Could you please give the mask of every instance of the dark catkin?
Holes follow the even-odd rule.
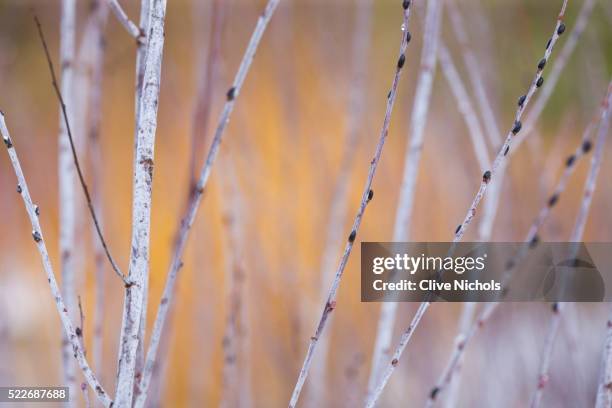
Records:
[[[402,4],[403,9],[406,10],[408,9],[411,3],[411,1],[409,0],[404,0]]]
[[[550,197],[548,201],[548,205],[549,207],[553,207],[557,202],[559,198],[559,195],[556,193]]]
[[[542,58],[539,62],[537,67],[538,67],[539,70],[541,70],[545,67],[547,60],[546,62],[546,58]]]
[[[522,107],[526,99],[526,95],[521,95],[518,100],[518,106],[521,107]]]
[[[354,230],[352,230],[348,238],[348,240],[351,244],[352,243],[355,241],[356,235],[356,231]]]
[[[460,224],[456,227],[455,234],[457,234],[459,232],[462,226],[462,224]]]
[[[592,144],[589,140],[585,140],[582,145],[582,149],[583,153],[587,153],[591,150],[592,146]]]
[[[487,170],[488,171],[485,171],[483,175],[482,180],[484,183],[488,183],[491,179],[491,171]]]
[[[368,202],[372,200],[374,195],[374,193],[372,189],[370,189],[368,193],[368,197],[367,198]]]
[[[557,30],[557,34],[560,35],[562,35],[565,31],[566,27],[564,23],[561,23],[558,28]]]
[[[227,92],[226,97],[227,95],[227,100],[230,101],[234,100],[235,96],[236,89],[235,87],[231,87]]]
[[[35,213],[38,217],[40,214],[40,209],[38,205],[35,205]]]
[[[521,121],[515,121],[512,129],[512,133],[515,135],[521,130],[522,126],[522,125]]]
[[[33,231],[32,234],[34,241],[38,243],[39,242],[42,240],[42,237],[38,231]]]
[[[573,154],[569,156],[566,161],[566,167],[571,167],[574,163],[576,158],[574,154]]]
[[[20,184],[17,184],[17,188],[16,190],[18,194],[21,194],[22,192],[22,188]]]
[[[508,154],[510,146],[509,145],[507,146],[506,147],[504,151],[504,156],[506,156]]]
[[[78,337],[81,337],[82,335],[82,329],[80,327],[76,327],[75,332]]]
[[[10,139],[6,138],[7,139],[3,139],[5,144],[8,149],[10,149],[12,147],[12,143]]]
[[[553,38],[549,38],[546,45],[546,48],[547,50],[550,46],[552,39]]]
[[[411,40],[411,34],[408,30],[406,33],[406,41],[408,44]]]
[[[400,69],[404,66],[405,60],[405,55],[403,54],[401,54],[398,61],[397,65],[398,69]]]
[[[387,99],[390,99],[391,97],[392,92],[390,91],[389,90],[387,97]]]
[[[430,399],[434,400],[437,396],[440,390],[440,388],[436,386],[436,387],[433,388],[430,393]]]
[[[528,247],[533,248],[538,245],[539,239],[538,235],[535,235],[531,240]]]
[[[538,88],[542,86],[544,82],[544,78],[542,76],[537,80],[536,85]]]

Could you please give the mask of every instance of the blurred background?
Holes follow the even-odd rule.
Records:
[[[350,94],[356,86],[363,90],[363,111],[359,116],[349,168],[347,211],[340,223],[340,239],[332,244],[338,261],[359,203],[371,156],[376,145],[397,57],[401,20],[400,1],[378,0],[369,5],[363,77],[355,81],[352,43],[361,26],[356,25],[357,3],[351,1],[284,0],[271,20],[237,103],[185,253],[159,374],[150,403],[165,406],[232,406],[275,407],[287,404],[321,308],[321,287],[330,287],[329,271],[322,277],[321,270],[332,198],[346,149]],[[200,168],[224,100],[264,1],[220,0],[223,16],[206,127],[196,126],[197,147],[191,142],[197,93],[209,64],[214,1],[173,0],[168,2],[153,186],[151,264],[147,339],[153,322],[169,266],[173,239],[188,195],[192,154]],[[598,108],[612,73],[612,3],[599,0],[530,138],[511,158],[492,235],[494,241],[520,241],[550,193],[557,178]],[[34,199],[41,209],[41,222],[56,274],[60,275],[58,233],[58,150],[59,108],[32,15],[38,15],[58,68],[60,2],[55,0],[0,1],[0,102]],[[1,153],[0,168],[0,385],[61,385],[61,325],[41,265],[7,154]],[[517,98],[527,90],[559,12],[561,0],[465,0],[457,3],[497,122],[505,134],[513,122]],[[416,192],[410,239],[417,241],[448,241],[468,208],[482,174],[457,102],[437,65]],[[134,108],[135,43],[111,13],[104,31],[106,38],[102,89],[100,193],[106,239],[123,270],[127,270],[130,246]],[[537,383],[537,371],[550,311],[547,304],[503,304],[467,350],[457,406],[510,407],[526,405]],[[365,394],[380,304],[360,303],[359,248],[356,244],[343,278],[336,311],[326,331],[329,341],[324,384],[315,390],[308,379],[303,395],[303,406],[359,406]],[[417,3],[409,27],[412,34],[389,134],[374,183],[375,198],[368,207],[356,241],[391,241],[421,53],[424,5]],[[542,400],[546,406],[586,406],[594,403],[608,304],[583,304],[567,310],[553,354],[550,383]],[[450,353],[461,308],[460,304],[434,304],[422,321],[384,393],[380,407],[419,406],[426,400]],[[96,277],[91,224],[80,190],[77,238],[78,290],[85,311],[84,335],[87,347],[92,347]],[[124,289],[106,262],[102,366],[93,368],[113,395]],[[609,142],[583,240],[611,242],[612,150]],[[541,234],[544,241],[568,241],[578,207],[589,160],[583,160]],[[459,45],[445,9],[440,32],[472,96]],[[238,322],[232,336],[239,341],[237,356],[229,356],[223,340],[238,298]],[[400,304],[394,345],[416,309],[415,304]],[[91,7],[90,1],[78,2],[77,51]],[[84,136],[76,134],[86,175],[91,184],[92,162]],[[565,20],[570,33],[583,1],[570,0]],[[138,21],[139,1],[122,1],[131,20]],[[477,240],[478,214],[464,240]],[[550,65],[569,35],[560,39]],[[227,401],[237,391],[239,402]],[[489,146],[490,157],[500,148]]]

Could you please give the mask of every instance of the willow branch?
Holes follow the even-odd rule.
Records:
[[[180,224],[171,265],[156,316],[146,357],[144,370],[139,387],[141,391],[135,402],[135,407],[140,408],[144,405],[155,365],[159,345],[163,329],[173,295],[178,272],[182,266],[182,257],[190,230],[192,226],[215,160],[217,156],[220,144],[235,104],[264,32],[280,0],[270,0],[259,18],[248,45],[231,88],[227,94],[227,99],[218,123],[206,161],[202,168],[198,182],[191,196],[187,211]]]

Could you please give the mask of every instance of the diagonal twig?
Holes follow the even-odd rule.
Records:
[[[61,92],[58,85],[53,65],[39,19],[34,16],[38,31],[39,37],[42,43],[52,80],[52,84],[60,104],[64,121],[66,128],[74,163],[82,189],[86,199],[89,211],[95,226],[98,238],[104,249],[106,255],[115,273],[120,277],[124,284],[128,285],[128,280],[121,271],[111,254],[102,232],[100,224],[94,208],[91,196],[83,175],[76,151],[69,120],[68,119],[66,106]]]
[[[402,4],[403,13],[401,36],[398,61],[396,65],[391,89],[387,97],[386,110],[378,142],[368,173],[359,207],[341,259],[337,269],[314,334],[310,339],[306,355],[295,385],[289,404],[289,408],[294,408],[297,404],[301,391],[306,380],[319,339],[323,333],[330,314],[336,307],[336,299],[338,288],[351,252],[366,208],[373,196],[372,185],[375,173],[381,158],[382,152],[388,133],[392,112],[397,95],[397,91],[402,69],[405,63],[405,53],[411,36],[408,29],[411,1],[404,0]]]
[[[12,140],[6,125],[4,114],[0,111],[0,132],[9,155],[10,160],[16,174],[18,183],[18,190],[22,198],[32,226],[32,235],[41,256],[48,283],[58,311],[67,339],[71,346],[75,357],[84,376],[88,384],[94,391],[101,403],[106,407],[110,407],[113,401],[104,389],[89,366],[75,329],[69,315],[69,312],[64,301],[55,277],[38,218],[39,211],[38,206],[34,204],[31,198],[26,180],[22,169]]]

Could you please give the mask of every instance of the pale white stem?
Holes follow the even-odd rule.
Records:
[[[164,27],[166,8],[166,0],[150,0],[150,26],[147,35],[147,49],[144,65],[144,73],[141,92],[142,99],[138,116],[133,185],[132,220],[132,232],[129,279],[134,284],[127,286],[126,291],[122,327],[120,339],[120,350],[117,380],[116,405],[120,407],[130,407],[132,403],[136,369],[136,358],[138,346],[141,341],[142,314],[146,307],[145,299],[148,286],[149,272],[150,232],[155,139],[164,41]]]
[[[475,155],[481,171],[486,170],[490,164],[490,160],[488,156],[486,142],[470,97],[452,59],[449,51],[444,44],[440,44],[438,54],[440,65],[454,97],[459,111],[462,115],[468,129]]]
[[[612,82],[610,82],[606,99],[602,102],[603,107],[590,168],[586,179],[581,203],[572,233],[569,242],[573,242],[578,243],[582,240],[588,217],[593,196],[602,162],[606,139],[608,134],[610,117],[612,113]],[[538,374],[538,383],[530,404],[531,408],[536,408],[540,406],[544,390],[548,383],[550,363],[556,340],[560,323],[563,313],[564,303],[556,303],[551,310],[553,310],[541,355],[541,359]]]
[[[564,69],[572,54],[575,49],[579,39],[586,27],[594,6],[596,0],[584,0],[583,4],[580,10],[574,26],[553,64],[542,88],[529,111],[526,115],[523,131],[514,139],[514,147],[510,153],[510,155],[517,151],[519,146],[534,129],[535,125],[549,100]]]
[[[186,245],[189,232],[192,226],[211,172],[212,166],[217,156],[221,141],[233,110],[236,99],[239,94],[263,34],[280,0],[270,0],[259,18],[248,45],[231,88],[227,95],[228,99],[221,113],[219,120],[206,161],[202,168],[198,182],[187,207],[186,213],[180,224],[172,260],[155,320],[146,357],[145,365],[139,387],[141,392],[134,404],[136,408],[144,406],[151,378],[155,367],[159,343],[174,291],[174,287],[178,272],[182,265],[182,255]]]
[[[39,221],[38,216],[39,211],[38,206],[34,204],[31,198],[26,180],[24,175],[12,140],[5,122],[4,114],[0,112],[0,131],[4,143],[7,148],[10,160],[16,175],[20,193],[22,198],[32,226],[32,235],[40,254],[48,282],[67,340],[70,344],[73,356],[75,357],[85,379],[105,407],[110,407],[113,401],[103,388],[90,368],[85,356],[69,314],[78,312],[69,310],[57,283],[50,260]]]
[[[102,113],[102,84],[104,57],[104,34],[108,13],[106,5],[100,4],[92,12],[87,21],[79,51],[79,76],[82,83],[79,83],[77,88],[80,97],[79,104],[83,104],[83,129],[79,133],[86,133],[91,164],[92,190],[92,204],[98,211],[98,225],[103,226],[102,205],[102,175],[104,166],[101,155],[101,150],[99,142]],[[94,248],[95,268],[95,303],[93,316],[92,355],[93,364],[102,379],[103,369],[103,335],[105,283],[105,248],[99,239],[95,225],[92,225],[92,236]]]
[[[475,215],[477,207],[484,196],[485,192],[493,177],[506,155],[506,149],[509,149],[513,137],[520,129],[519,123],[525,108],[538,87],[537,84],[542,75],[542,71],[539,67],[535,76],[522,103],[518,107],[512,127],[508,134],[504,143],[496,157],[493,163],[490,171],[484,173],[479,189],[462,223],[457,229],[454,236],[453,243],[458,243],[462,238],[466,229]],[[373,406],[376,402],[396,366],[407,343],[410,339],[413,331],[419,323],[423,315],[431,303],[426,301],[421,303],[419,308],[409,327],[404,333],[390,363],[387,363],[386,369],[382,377],[367,402],[366,406]],[[550,43],[545,52],[544,59],[548,60],[557,41],[560,35],[559,28],[562,23],[562,19],[564,15],[568,0],[564,0],[562,6]],[[383,304],[383,308],[387,305],[396,304],[393,302],[387,302]]]
[[[61,261],[62,285],[62,292],[68,309],[73,319],[77,317],[75,262],[76,244],[75,236],[76,232],[76,176],[67,127],[60,107],[59,119],[60,123],[58,154],[59,208],[59,230],[60,240],[59,245]],[[74,101],[73,86],[75,55],[76,0],[62,0],[61,5],[60,30],[60,62],[61,66],[60,77],[60,84],[66,107],[66,115],[72,120],[75,107]],[[75,370],[74,362],[70,357],[72,353],[71,346],[67,338],[64,334],[62,352],[62,361],[64,376],[64,381],[72,395],[78,395],[78,388]],[[68,402],[64,406],[75,406],[75,400]]]
[[[464,63],[467,69],[468,77],[475,94],[477,103],[481,112],[486,134],[492,147],[495,148],[501,141],[501,132],[496,120],[493,110],[493,106],[488,97],[484,86],[485,82],[481,70],[481,65],[470,45],[469,39],[464,27],[466,27],[465,22],[455,3],[455,0],[450,0],[446,2],[446,6],[450,19],[453,32],[459,44],[461,51]]]
[[[135,136],[134,163],[137,159],[137,152],[136,143],[138,139],[138,124],[140,121],[141,110],[143,97],[143,86],[144,80],[146,59],[149,43],[148,41],[144,42],[139,42],[136,57],[136,80],[135,103]],[[136,377],[139,378],[144,368],[144,361],[145,345],[144,343],[147,317],[148,295],[148,280],[147,278],[143,292],[142,305],[143,303],[138,338],[139,338],[136,357]],[[150,34],[151,12],[151,2],[148,0],[142,0],[139,19],[140,28],[143,38],[148,38]],[[135,381],[135,394],[141,393],[138,385],[140,381]]]
[[[108,5],[117,19],[126,30],[130,36],[139,41],[144,34],[141,31],[129,18],[124,10],[117,0],[107,0]]]
[[[406,147],[403,175],[396,212],[393,237],[393,242],[401,242],[410,240],[410,230],[415,197],[416,184],[425,135],[424,130],[428,113],[434,75],[436,67],[442,9],[442,2],[438,0],[432,0],[427,2],[420,66],[409,131],[410,140]],[[372,358],[371,368],[368,385],[368,395],[372,392],[379,380],[389,356],[397,307],[397,302],[384,302],[381,306],[380,314]]]
[[[359,0],[356,5],[355,26],[352,45],[351,80],[347,112],[345,139],[342,156],[331,200],[327,225],[324,250],[321,260],[319,298],[320,302],[325,302],[329,286],[333,279],[334,268],[340,249],[338,244],[342,242],[344,227],[347,215],[352,166],[354,162],[355,152],[359,143],[360,130],[363,124],[366,98],[366,78],[368,67],[368,52],[370,48],[372,0]],[[329,349],[329,336],[325,336],[320,339],[319,351],[312,368],[313,373],[311,386],[307,390],[307,405],[318,406],[324,403],[324,396],[328,380],[327,356]],[[313,313],[317,312],[316,308]]]
[[[602,370],[597,391],[597,397],[595,407],[598,408],[608,408],[612,406],[612,313],[607,321],[607,327],[603,353],[603,361]]]

